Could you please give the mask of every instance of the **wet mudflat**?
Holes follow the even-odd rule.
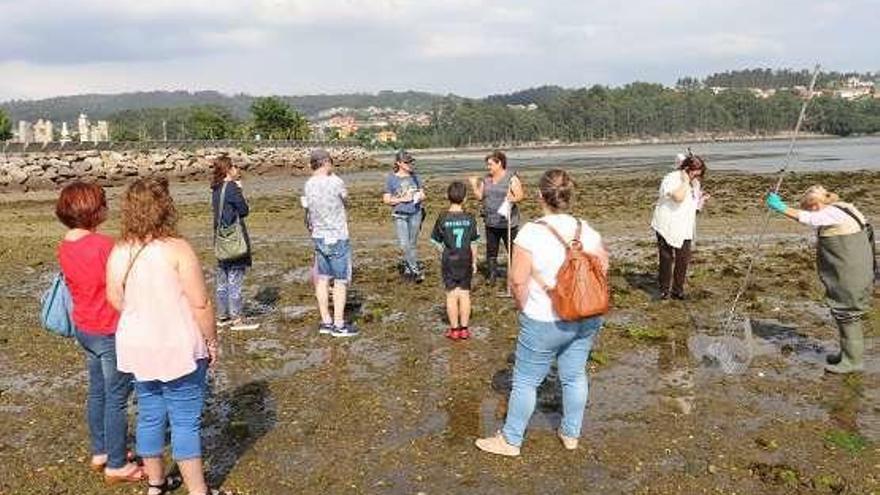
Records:
[[[261,330],[222,333],[223,360],[213,379],[203,424],[207,469],[214,484],[241,494],[356,493],[398,494],[495,493],[870,493],[880,491],[880,352],[876,344],[878,311],[868,326],[867,372],[857,377],[827,377],[821,369],[824,351],[836,348],[836,332],[822,303],[809,232],[793,222],[774,217],[756,265],[756,280],[741,309],[754,330],[756,357],[743,375],[725,375],[712,363],[695,360],[687,344],[696,334],[717,334],[729,300],[739,284],[764,213],[759,199],[772,181],[768,176],[713,172],[706,186],[714,199],[701,218],[687,301],[655,301],[656,251],[648,222],[662,170],[576,173],[580,188],[576,210],[604,235],[612,253],[614,306],[591,357],[590,401],[579,451],[565,452],[554,435],[561,413],[561,395],[553,374],[544,384],[520,459],[495,458],[476,451],[472,440],[497,430],[505,414],[517,327],[515,310],[501,286],[491,287],[476,278],[472,341],[451,343],[442,336],[445,326],[438,260],[423,231],[422,253],[429,277],[419,286],[401,283],[395,268],[397,252],[388,213],[378,200],[382,180],[369,176],[353,181],[351,221],[356,270],[349,310],[362,335],[348,340],[319,335],[309,275],[311,248],[294,195],[279,192],[278,182],[293,179],[264,177],[245,184],[253,210],[248,224],[255,242],[255,265],[246,282],[249,310],[263,319]],[[109,489],[85,467],[88,455],[84,407],[86,379],[81,352],[73,342],[46,334],[39,328],[37,299],[55,270],[54,249],[62,230],[52,216],[52,201],[37,199],[3,204],[0,213],[0,365],[0,494],[143,493],[140,487]],[[785,185],[786,198],[818,181],[855,203],[871,218],[880,218],[880,172],[791,175]],[[197,185],[178,185],[182,231],[201,250],[210,278],[209,211]],[[440,210],[447,177],[438,172],[429,182],[429,227]],[[538,214],[532,201],[524,207],[527,218]],[[526,173],[525,184],[535,184],[536,174]],[[115,219],[104,230],[117,232]]]

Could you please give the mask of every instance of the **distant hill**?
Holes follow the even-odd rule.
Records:
[[[74,122],[80,113],[86,112],[92,120],[104,119],[120,111],[161,108],[176,108],[198,106],[214,106],[223,108],[239,119],[247,119],[254,96],[244,94],[226,95],[216,91],[154,91],[113,94],[92,94],[57,97],[39,100],[16,100],[0,103],[0,107],[7,112],[13,122],[20,120],[34,121],[40,118],[62,121]],[[434,104],[451,98],[459,99],[453,95],[446,96],[414,91],[397,92],[393,91],[382,91],[376,94],[351,94],[288,96],[281,97],[306,116],[312,116],[323,110],[336,107],[365,108],[370,106],[399,108],[411,111],[428,111]]]
[[[701,83],[707,87],[754,88],[770,89],[789,88],[795,86],[808,86],[812,77],[812,71],[805,69],[798,70],[786,69],[756,68],[721,72],[709,75]],[[880,73],[864,72],[866,73],[852,72],[821,71],[817,83],[818,88],[832,88],[840,84],[847,79],[853,77],[866,81],[874,81],[880,79]],[[683,78],[678,81],[678,86],[688,86],[696,81],[692,78]]]
[[[503,94],[491,95],[485,98],[486,102],[492,104],[519,105],[524,105],[535,104],[541,107],[558,99],[571,91],[558,86],[548,85],[539,87],[531,88],[507,94]]]
[[[221,107],[238,120],[250,119],[250,107],[255,97],[244,93],[229,95],[214,91],[151,91],[114,94],[91,94],[57,97],[39,100],[16,100],[0,103],[0,109],[5,110],[13,122],[20,120],[34,121],[40,118],[73,123],[81,112],[87,113],[92,120],[104,119],[123,111],[150,109],[170,109],[201,106]],[[359,109],[372,106],[397,108],[413,112],[428,111],[439,104],[460,103],[466,101],[480,102],[492,105],[524,105],[535,104],[542,108],[559,102],[575,93],[576,89],[568,89],[552,85],[546,85],[503,94],[497,94],[478,99],[469,99],[450,94],[444,95],[414,91],[382,91],[375,93],[324,94],[280,97],[309,119],[323,110],[338,107]],[[753,68],[711,74],[701,80],[693,77],[679,79],[677,86],[681,88],[696,89],[715,86],[739,88],[777,88],[808,84],[811,74],[809,70]],[[833,87],[850,77],[880,81],[880,71],[863,73],[830,71],[820,73],[819,87]]]

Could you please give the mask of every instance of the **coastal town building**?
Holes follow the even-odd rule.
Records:
[[[765,99],[772,97],[776,94],[776,89],[770,88],[771,89],[753,88],[749,88],[750,92],[758,98]]]
[[[28,122],[23,120],[18,122],[17,132],[14,132],[13,141],[20,143],[30,143],[34,141],[33,132],[33,126]]]
[[[33,141],[37,143],[46,144],[53,141],[53,125],[51,121],[40,119],[33,125]]]
[[[840,98],[848,100],[853,100],[861,98],[869,98],[876,94],[874,81],[863,81],[857,77],[850,77],[844,82],[842,86],[834,91],[834,96]]]
[[[22,143],[34,143],[45,144],[56,141],[55,130],[55,124],[49,119],[39,119],[34,123],[23,120],[19,120],[17,128],[13,132],[13,142]],[[92,124],[85,114],[80,114],[77,124],[79,142],[105,142],[110,140],[109,122],[102,120]],[[64,144],[72,141],[73,137],[66,122],[62,122],[58,142]]]
[[[509,109],[529,111],[534,111],[538,109],[538,105],[534,103],[530,103],[526,105],[524,104],[510,104],[506,105]]]
[[[326,121],[324,127],[334,130],[338,139],[345,139],[356,133],[360,126],[358,124],[357,120],[352,116],[347,116],[337,115]]]
[[[63,144],[70,143],[71,139],[70,133],[68,127],[67,122],[62,122],[62,125],[59,142]]]
[[[384,130],[376,133],[376,141],[380,143],[393,143],[397,141],[397,133],[391,130]]]
[[[109,125],[107,121],[102,120],[92,124],[85,113],[80,113],[77,124],[78,133],[80,142],[91,142],[95,143],[108,141],[110,140]]]
[[[352,135],[359,129],[364,128],[385,129],[391,127],[416,126],[424,127],[430,125],[432,118],[430,114],[425,112],[416,113],[405,110],[386,107],[382,108],[371,106],[364,108],[335,107],[318,112],[313,119],[318,126],[327,129],[334,129],[339,135]]]

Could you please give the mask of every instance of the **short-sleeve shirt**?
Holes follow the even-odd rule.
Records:
[[[119,314],[108,302],[106,296],[106,269],[107,261],[114,246],[114,240],[108,236],[97,233],[92,233],[74,241],[62,241],[58,251],[58,257],[62,272],[70,291],[73,302],[73,321],[79,330],[90,334],[111,335],[116,332]]]
[[[473,215],[463,212],[447,212],[441,214],[436,221],[431,236],[431,240],[444,248],[444,260],[454,261],[459,260],[467,260],[469,264],[472,257],[471,244],[479,239],[479,235],[476,221]]]
[[[531,252],[533,268],[549,287],[556,286],[556,276],[565,259],[565,248],[546,226],[530,222],[521,227],[513,244]],[[528,288],[528,297],[522,312],[531,319],[546,322],[556,321],[560,319],[553,309],[552,302],[544,289],[531,277]],[[572,239],[575,234],[578,220],[568,214],[551,214],[540,219],[555,228],[564,239]],[[603,249],[601,236],[584,221],[581,236],[582,247],[587,252],[597,252]]]
[[[317,175],[308,179],[304,186],[303,206],[308,209],[309,224],[311,228],[312,238],[321,239],[330,244],[334,244],[337,240],[347,240],[349,236],[344,200],[349,196],[344,183],[341,178],[335,175]]]
[[[403,197],[409,192],[414,192],[422,188],[421,182],[416,175],[400,177],[393,173],[386,179],[385,193],[389,194],[394,198],[399,198]],[[411,215],[421,210],[421,204],[413,201],[395,204],[393,210],[393,214],[398,215]]]
[[[669,196],[682,185],[683,179],[681,171],[677,170],[666,175],[663,180],[659,189],[659,197],[654,210],[651,227],[666,240],[669,245],[676,248],[681,248],[685,240],[693,240],[695,235],[696,213],[701,200],[700,189],[693,184],[688,189],[682,202],[677,202]]]

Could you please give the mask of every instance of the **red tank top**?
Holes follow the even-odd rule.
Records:
[[[115,334],[119,314],[106,299],[106,266],[109,255],[114,245],[113,239],[103,234],[93,233],[74,241],[62,241],[58,251],[58,259],[74,303],[73,320],[78,330],[89,334],[110,335]]]

